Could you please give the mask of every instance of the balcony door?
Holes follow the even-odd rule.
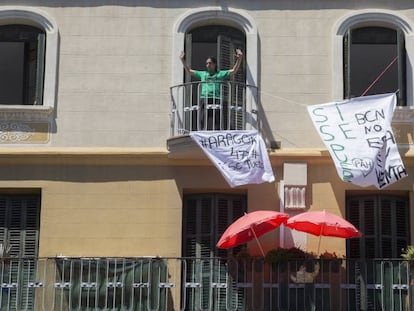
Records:
[[[0,242],[11,245],[9,256],[13,259],[0,262],[0,282],[4,286],[0,302],[0,310],[34,310],[34,302],[35,288],[29,286],[35,279],[35,273],[36,263],[33,259],[38,256],[39,230],[40,222],[40,195],[0,195]]]
[[[243,310],[243,291],[235,286],[234,280],[228,290],[215,284],[228,284],[226,277],[227,268],[226,257],[231,252],[236,253],[240,248],[228,250],[218,249],[215,245],[229,224],[241,216],[246,212],[246,196],[242,195],[210,194],[196,194],[184,196],[183,217],[183,257],[187,257],[186,271],[182,274],[186,283],[190,285],[185,290],[185,310],[210,310],[221,311],[228,310],[226,306],[231,305],[233,310]]]
[[[212,25],[214,26],[205,26],[196,28],[186,34],[185,53],[186,51],[186,60],[192,69],[197,70],[206,70],[206,58],[213,57],[217,59],[218,70],[227,70],[233,68],[235,61],[235,49],[241,49],[244,54],[242,65],[236,75],[231,76],[228,83],[224,82],[221,86],[222,87],[221,96],[222,94],[221,109],[222,113],[220,116],[222,119],[221,125],[213,129],[237,130],[244,129],[246,107],[245,102],[246,90],[245,86],[246,80],[246,45],[245,34],[241,31],[235,28],[226,26]],[[194,106],[197,102],[199,87],[193,84],[191,106]],[[187,73],[185,76],[185,82],[194,82],[198,81]],[[194,125],[197,122],[192,116]]]
[[[224,70],[232,68],[235,62],[235,50],[238,48],[242,50],[245,55],[246,53],[245,35],[238,29],[226,26],[202,26],[194,29],[186,35],[186,44],[185,49],[187,62],[194,70],[206,70],[205,62],[207,58],[211,56],[216,58],[217,60],[219,70]],[[238,73],[234,76],[233,80],[244,84],[246,80],[245,65],[244,61]],[[190,82],[190,76],[186,76],[186,82]]]

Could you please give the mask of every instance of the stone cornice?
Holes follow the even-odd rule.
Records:
[[[19,106],[7,105],[0,105],[0,121],[46,121],[52,116],[53,112],[53,108],[48,106],[39,106],[31,105],[23,106],[17,105]]]
[[[403,107],[401,106],[397,106],[394,112],[393,119],[393,123],[397,124],[400,123],[413,123],[414,121],[414,107],[412,106],[407,106]]]

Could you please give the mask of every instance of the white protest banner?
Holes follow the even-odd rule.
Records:
[[[263,140],[257,131],[198,131],[190,133],[191,138],[201,147],[204,152],[217,168],[231,187],[234,187],[247,184],[257,184],[267,182],[272,182],[275,180],[265,145]]]
[[[379,190],[407,176],[407,172],[401,159],[391,125],[393,114],[396,104],[396,94],[382,94],[355,98],[346,101],[308,106],[308,111],[317,130],[333,159],[340,178],[344,181],[361,186],[375,185]]]

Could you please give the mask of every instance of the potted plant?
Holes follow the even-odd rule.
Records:
[[[406,301],[405,301],[407,308],[408,306],[412,307],[412,302],[410,302],[409,296],[413,294],[414,278],[414,274],[413,276],[414,270],[414,246],[412,245],[408,245],[406,249],[402,249],[401,257],[407,262],[407,266],[409,278],[408,282],[410,286],[409,287],[409,295],[406,296]]]
[[[414,261],[414,246],[412,245],[410,245],[406,247],[408,248],[402,249],[401,257],[405,260],[408,261]]]
[[[264,258],[265,263],[271,265],[273,269],[280,269],[280,271],[286,271],[288,266],[288,262],[290,258],[290,255],[288,249],[278,247],[280,248],[269,250],[267,253]]]
[[[313,262],[316,257],[313,253],[304,251],[299,248],[295,247],[289,248],[280,248],[269,250],[264,259],[266,263],[271,264],[275,269],[276,265],[282,271],[286,270],[290,261],[294,265],[291,269],[295,269],[302,264],[311,263],[310,269],[313,269]]]
[[[308,252],[302,250],[302,249],[295,247],[291,247],[288,251],[290,255],[291,263],[291,270],[292,270],[296,271],[301,265],[305,265],[305,266],[307,270],[308,271],[313,273],[316,256],[313,252]]]
[[[331,252],[325,251],[324,253],[320,254],[319,258],[321,259],[322,269],[322,271],[327,272],[331,271],[334,272],[339,272],[341,264],[342,264],[342,258],[338,256],[335,252]]]
[[[407,269],[408,267],[410,271],[410,275],[414,273],[414,246],[412,245],[410,245],[406,247],[408,248],[403,249],[405,248],[402,249],[401,257],[407,262]],[[414,276],[410,276],[413,280],[414,282]]]

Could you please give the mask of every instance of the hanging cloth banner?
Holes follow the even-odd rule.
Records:
[[[324,104],[308,106],[307,108],[314,125],[333,159],[340,178],[344,181],[363,187],[373,185],[381,189],[407,176],[407,172],[401,159],[391,125],[393,114],[396,104],[396,97],[394,93],[353,98],[342,102],[335,102]]]
[[[267,182],[272,182],[275,180],[264,141],[257,131],[199,131],[190,133],[191,138],[195,141],[220,172],[231,187],[249,184],[257,184]]]

